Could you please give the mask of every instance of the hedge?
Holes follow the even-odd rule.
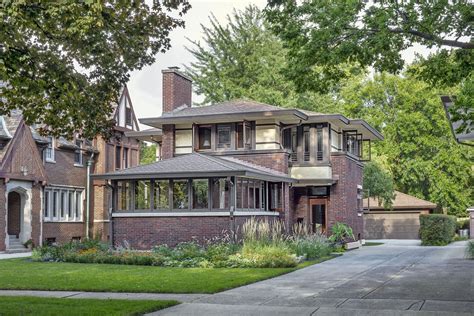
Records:
[[[450,216],[441,214],[421,214],[420,217],[420,237],[423,245],[430,246],[441,246],[449,244],[452,240],[455,234],[456,226],[456,220],[454,216]]]

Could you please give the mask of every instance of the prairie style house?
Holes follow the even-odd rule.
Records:
[[[362,237],[363,228],[362,183],[363,160],[370,159],[370,141],[383,139],[378,132],[363,120],[351,120],[339,114],[325,114],[286,108],[250,101],[232,101],[201,107],[191,107],[192,81],[175,67],[163,71],[163,112],[161,116],[141,119],[140,122],[153,128],[146,131],[133,133],[134,137],[159,141],[161,160],[152,164],[105,172],[98,172],[92,176],[95,182],[100,180],[112,192],[110,236],[115,244],[127,241],[133,248],[146,249],[161,242],[171,245],[194,238],[201,240],[218,235],[225,230],[234,230],[249,217],[281,219],[288,228],[297,222],[305,223],[315,230],[328,231],[335,222],[344,222],[352,227],[357,237]]]
[[[22,244],[31,239],[36,246],[46,242],[66,242],[72,239],[80,239],[87,235],[108,239],[108,202],[111,198],[108,194],[104,181],[98,180],[91,182],[88,187],[87,168],[92,173],[105,173],[139,165],[139,141],[135,138],[125,136],[129,132],[138,131],[138,123],[134,113],[128,90],[124,86],[119,103],[115,106],[114,117],[116,124],[113,138],[108,140],[98,137],[90,141],[72,136],[68,139],[39,136],[35,127],[26,125],[20,111],[15,111],[9,116],[0,116],[0,251],[12,251],[25,249]]]

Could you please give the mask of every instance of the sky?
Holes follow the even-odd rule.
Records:
[[[162,111],[162,83],[161,70],[173,66],[178,66],[183,70],[183,64],[188,64],[193,61],[193,57],[184,47],[190,43],[185,38],[196,40],[202,39],[201,24],[209,25],[209,16],[213,13],[220,23],[224,23],[228,14],[232,13],[234,8],[240,10],[244,9],[248,4],[253,4],[263,9],[267,0],[190,0],[192,7],[186,14],[184,18],[186,24],[184,29],[182,28],[175,29],[170,35],[172,48],[165,53],[157,55],[155,63],[138,71],[132,72],[128,87],[135,112],[138,118],[151,117],[160,116]],[[200,102],[203,98],[193,94],[193,102]]]
[[[178,28],[171,32],[170,36],[172,48],[165,53],[157,55],[155,63],[140,70],[131,73],[131,77],[128,86],[135,112],[138,118],[153,117],[160,116],[162,111],[162,83],[161,70],[173,66],[179,66],[183,70],[183,64],[188,64],[193,61],[193,57],[185,48],[186,45],[191,46],[186,38],[197,40],[202,39],[202,33],[201,24],[209,26],[209,15],[214,14],[220,23],[225,24],[227,15],[232,13],[233,9],[242,10],[250,4],[252,4],[262,9],[266,6],[266,0],[190,0],[192,7],[184,16],[185,28]],[[414,57],[414,52],[422,53],[424,56],[428,51],[420,46],[415,46],[402,53],[402,55],[406,61],[411,62]],[[193,102],[201,102],[204,98],[193,93]],[[141,129],[146,128],[145,126],[141,125]]]

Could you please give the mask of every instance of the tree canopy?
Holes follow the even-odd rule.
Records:
[[[91,138],[100,133],[106,135],[112,125],[111,117],[112,103],[118,100],[120,87],[128,81],[130,71],[139,69],[154,62],[156,53],[164,52],[170,48],[169,33],[175,28],[184,26],[184,21],[179,17],[191,7],[187,0],[153,1],[153,5],[148,5],[143,1],[98,1],[98,0],[47,2],[10,0],[2,2],[0,14],[1,18],[0,47],[0,80],[4,84],[0,85],[0,114],[8,114],[14,109],[21,109],[27,124],[39,123],[43,125],[49,134],[57,136],[80,132],[84,137]]]
[[[379,203],[383,204],[384,208],[390,209],[393,203],[394,193],[394,185],[393,180],[390,174],[383,169],[378,163],[374,162],[369,162],[364,166],[363,179],[363,186],[366,193],[365,194],[366,197],[375,197],[379,199]]]
[[[188,49],[197,60],[186,66],[187,73],[193,80],[194,86],[198,94],[204,95],[204,104],[220,102],[233,99],[251,99],[266,103],[289,107],[334,111],[335,105],[334,95],[311,92],[298,93],[293,82],[287,79],[282,72],[287,65],[287,53],[281,42],[269,29],[261,10],[254,6],[249,6],[241,11],[234,10],[231,15],[227,16],[227,24],[223,25],[213,16],[210,17],[210,27],[201,25],[204,35],[203,42],[191,40]]]
[[[352,0],[348,1],[312,0],[295,1],[291,0],[270,0],[266,13],[273,29],[284,42],[284,47],[288,49],[289,62],[286,73],[302,91],[308,90],[325,91],[334,83],[346,78],[348,74],[337,69],[338,65],[345,63],[357,63],[364,67],[372,66],[378,72],[385,71],[396,74],[402,71],[406,65],[402,52],[410,47],[432,49],[428,57],[418,56],[417,62],[421,65],[415,69],[418,77],[430,83],[434,87],[460,87],[454,113],[457,119],[462,119],[466,123],[460,127],[467,132],[474,127],[473,94],[474,44],[472,40],[474,3],[468,0],[456,1],[366,1]],[[328,80],[312,80],[314,69],[323,66],[323,74]]]
[[[426,83],[406,73],[404,77],[388,74],[379,74],[359,82],[355,81],[343,88],[341,93],[346,115],[365,119],[384,135],[385,141],[375,142],[372,147],[374,159],[382,165],[393,176],[395,189],[436,203],[453,215],[465,215],[467,207],[473,202],[474,192],[474,175],[472,168],[474,153],[470,147],[458,145],[451,136],[443,108],[440,104],[438,92]]]

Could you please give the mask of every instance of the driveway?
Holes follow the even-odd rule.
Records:
[[[420,247],[418,241],[385,241],[385,245],[364,247],[347,253],[343,256],[278,277],[194,300],[153,314],[154,315],[352,315],[474,315],[474,261],[464,259],[464,250],[465,242],[454,243],[445,247]]]

